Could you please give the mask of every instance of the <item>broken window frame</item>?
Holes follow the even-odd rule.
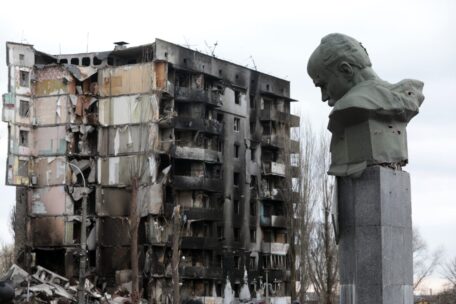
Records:
[[[234,92],[234,102],[235,104],[240,106],[241,104],[241,92],[236,90]]]
[[[250,242],[252,242],[252,243],[256,242],[256,229],[250,229]]]
[[[20,70],[19,72],[19,76],[20,86],[22,87],[26,87],[28,88],[30,86],[29,81],[30,77],[30,73],[31,72],[27,71]]]
[[[19,145],[21,146],[28,147],[29,145],[29,131],[27,130],[19,130]]]
[[[28,176],[28,171],[29,161],[27,160],[21,160],[20,158],[19,163],[19,164],[17,172],[18,176]]]
[[[236,199],[234,200],[233,201],[233,210],[235,215],[239,215],[240,213],[240,201]]]
[[[239,187],[240,185],[240,173],[238,172],[233,172],[233,186],[235,187]]]
[[[234,146],[234,158],[238,159],[239,157],[240,145],[237,143],[235,143]]]
[[[234,240],[235,242],[239,242],[241,238],[241,233],[240,228],[234,228],[233,231]]]
[[[240,132],[240,118],[234,117],[233,122],[233,128],[234,132]]]
[[[19,113],[20,117],[29,117],[30,106],[30,102],[26,100],[22,100],[22,98],[19,102]]]

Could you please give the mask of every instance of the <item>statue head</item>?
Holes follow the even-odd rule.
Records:
[[[377,77],[371,66],[372,66],[367,52],[360,42],[351,37],[342,34],[334,33],[326,36],[322,39],[320,44],[312,54],[308,62],[307,68],[309,76],[313,79],[315,86],[321,87],[322,101],[328,101],[328,105],[332,106],[349,91],[352,87],[365,80]]]

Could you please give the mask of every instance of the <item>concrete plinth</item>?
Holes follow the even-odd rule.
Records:
[[[338,217],[340,238],[339,245],[341,296],[340,304],[413,304],[412,220],[411,215],[410,180],[408,173],[378,166],[374,166],[366,169],[360,178],[353,179],[348,177],[338,178]]]

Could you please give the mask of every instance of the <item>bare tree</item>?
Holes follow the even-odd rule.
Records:
[[[443,251],[441,248],[438,249],[433,252],[430,252],[426,243],[421,236],[418,229],[414,227],[413,230],[413,237],[412,241],[413,247],[413,261],[414,279],[414,283],[413,287],[415,291],[419,287],[424,279],[432,274],[436,268],[440,263]]]
[[[313,223],[313,218],[312,216],[315,204],[315,191],[314,178],[316,171],[315,160],[317,156],[315,144],[315,137],[310,122],[301,116],[300,139],[300,148],[298,161],[299,169],[299,201],[296,205],[295,213],[297,216],[295,231],[297,231],[297,244],[298,248],[297,253],[299,256],[299,270],[298,274],[300,283],[299,298],[300,302],[304,303],[306,299],[306,294],[311,282],[309,272],[310,268],[308,263],[310,235]]]
[[[453,259],[446,263],[442,266],[443,270],[443,274],[444,278],[450,282],[452,289],[456,291],[456,257],[453,258]]]
[[[12,244],[4,244],[0,245],[0,275],[6,272],[13,265],[14,261],[14,245]]]
[[[320,208],[321,213],[315,215],[316,219],[314,229],[311,235],[309,255],[310,277],[313,286],[322,303],[327,304],[335,303],[335,293],[338,281],[338,266],[337,249],[335,240],[335,236],[331,221],[331,208],[334,191],[334,178],[329,176],[327,173],[330,161],[329,150],[329,142],[328,138],[323,131],[317,138],[318,145],[316,162],[317,166],[317,172],[314,179],[317,203]]]

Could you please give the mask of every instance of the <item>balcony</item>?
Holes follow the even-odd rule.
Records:
[[[281,191],[277,188],[268,188],[261,191],[260,192],[260,199],[263,200],[269,200],[284,201],[284,197]]]
[[[186,215],[189,220],[196,220],[215,221],[221,221],[223,218],[223,210],[221,209],[209,208],[190,208],[183,211]]]
[[[206,103],[215,106],[221,106],[222,102],[219,93],[215,91],[208,91],[200,89],[196,89],[183,87],[176,87],[174,97],[176,101],[181,102],[195,102]]]
[[[164,128],[173,128],[177,129],[186,130],[200,131],[205,133],[209,133],[217,135],[221,134],[223,128],[223,124],[216,120],[203,119],[199,118],[187,117],[183,116],[179,116],[164,120],[159,125]]]
[[[221,243],[218,238],[210,237],[205,237],[187,236],[183,236],[181,239],[181,248],[184,249],[202,249],[206,250],[215,249],[219,248],[221,245]],[[172,236],[170,236],[171,241],[172,243]]]
[[[221,279],[223,276],[223,269],[220,267],[190,266],[179,265],[179,271],[182,278],[196,278],[217,279]]]
[[[270,282],[273,282],[274,280],[281,281],[288,281],[290,278],[290,271],[285,269],[285,266],[283,269],[267,268],[263,269],[263,277],[266,270],[268,273],[268,278]]]
[[[187,176],[175,175],[173,178],[173,184],[176,190],[204,190],[210,192],[223,192],[223,184],[219,178],[198,177],[196,176]]]
[[[264,227],[287,228],[287,218],[284,216],[283,216],[272,215],[267,217],[265,216],[261,216],[260,219],[260,225]]]
[[[279,149],[289,149],[288,153],[298,153],[299,151],[299,141],[291,140],[285,137],[273,134],[268,134],[270,135],[262,135],[261,139],[262,145],[262,146],[274,148]]]
[[[286,168],[285,164],[274,162],[264,162],[262,165],[262,174],[265,175],[269,175],[280,176],[284,177],[286,174]]]
[[[173,153],[173,157],[183,159],[198,160],[208,162],[221,162],[222,158],[222,153],[218,151],[215,151],[211,149],[207,149],[199,147],[185,146],[175,146]]]
[[[289,244],[287,243],[267,242],[262,242],[261,245],[261,250],[263,253],[279,255],[286,255],[288,251],[289,247]]]
[[[300,123],[300,117],[289,113],[277,111],[275,110],[261,110],[260,115],[260,120],[263,121],[272,121],[284,123],[290,126],[291,127],[299,127]]]

